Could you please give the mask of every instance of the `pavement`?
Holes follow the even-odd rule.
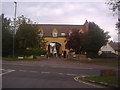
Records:
[[[21,61],[23,60],[15,61],[3,61],[2,64],[2,72],[0,75],[1,77],[2,75],[2,87],[5,88],[105,88],[104,86],[98,85],[94,85],[88,84],[81,82],[77,81],[76,77],[81,76],[96,76],[100,75],[100,70],[107,69],[112,69],[117,70],[117,68],[113,67],[102,66],[98,65],[85,64],[74,61],[68,61],[67,59],[59,58],[52,58],[48,59],[39,61]]]

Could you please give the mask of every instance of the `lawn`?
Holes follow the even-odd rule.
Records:
[[[14,61],[19,60],[17,58],[9,57],[2,57],[2,60]]]
[[[98,82],[102,82],[106,83],[111,86],[115,87],[118,86],[118,77],[114,76],[110,77],[106,77],[96,76],[88,76],[90,77],[85,77],[85,80],[92,80]],[[119,76],[119,78],[120,78],[120,77]]]
[[[20,60],[18,58],[8,57],[2,57],[2,60],[13,61],[15,61]],[[39,61],[41,60],[35,59],[31,59],[25,58],[21,60],[24,61]]]
[[[118,66],[118,62],[88,62],[91,64],[103,65],[108,66]]]

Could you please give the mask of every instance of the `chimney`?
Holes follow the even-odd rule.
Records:
[[[85,31],[88,32],[89,28],[89,24],[87,20],[86,20],[84,24],[85,28]]]

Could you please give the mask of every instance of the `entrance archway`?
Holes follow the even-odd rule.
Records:
[[[62,51],[61,48],[61,44],[57,42],[51,42],[48,46],[48,55],[51,56],[56,56],[54,57],[60,56]]]

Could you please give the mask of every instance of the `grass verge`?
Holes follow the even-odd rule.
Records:
[[[103,61],[91,60],[92,61],[85,59],[87,60],[78,60],[72,59],[68,59],[66,60],[72,61],[76,61],[80,63],[93,64],[99,65],[110,66],[116,67],[120,66],[120,62],[119,65],[117,61],[116,62],[112,62],[106,61],[105,60]]]
[[[13,61],[19,60],[17,58],[9,57],[2,57],[2,60]]]
[[[114,76],[110,77],[106,77],[96,76],[88,76],[90,77],[85,77],[85,80],[92,80],[98,82],[103,82],[108,84],[109,86],[116,87],[119,85],[118,82],[118,80],[119,82],[118,77]],[[120,78],[120,77],[119,76],[119,78]]]
[[[112,66],[117,67],[118,65],[118,63],[116,62],[88,62],[91,64],[103,65],[108,66]]]
[[[21,59],[11,57],[2,57],[2,60],[12,61],[16,61]],[[25,58],[20,60],[23,61],[40,61],[40,59],[31,59]]]

